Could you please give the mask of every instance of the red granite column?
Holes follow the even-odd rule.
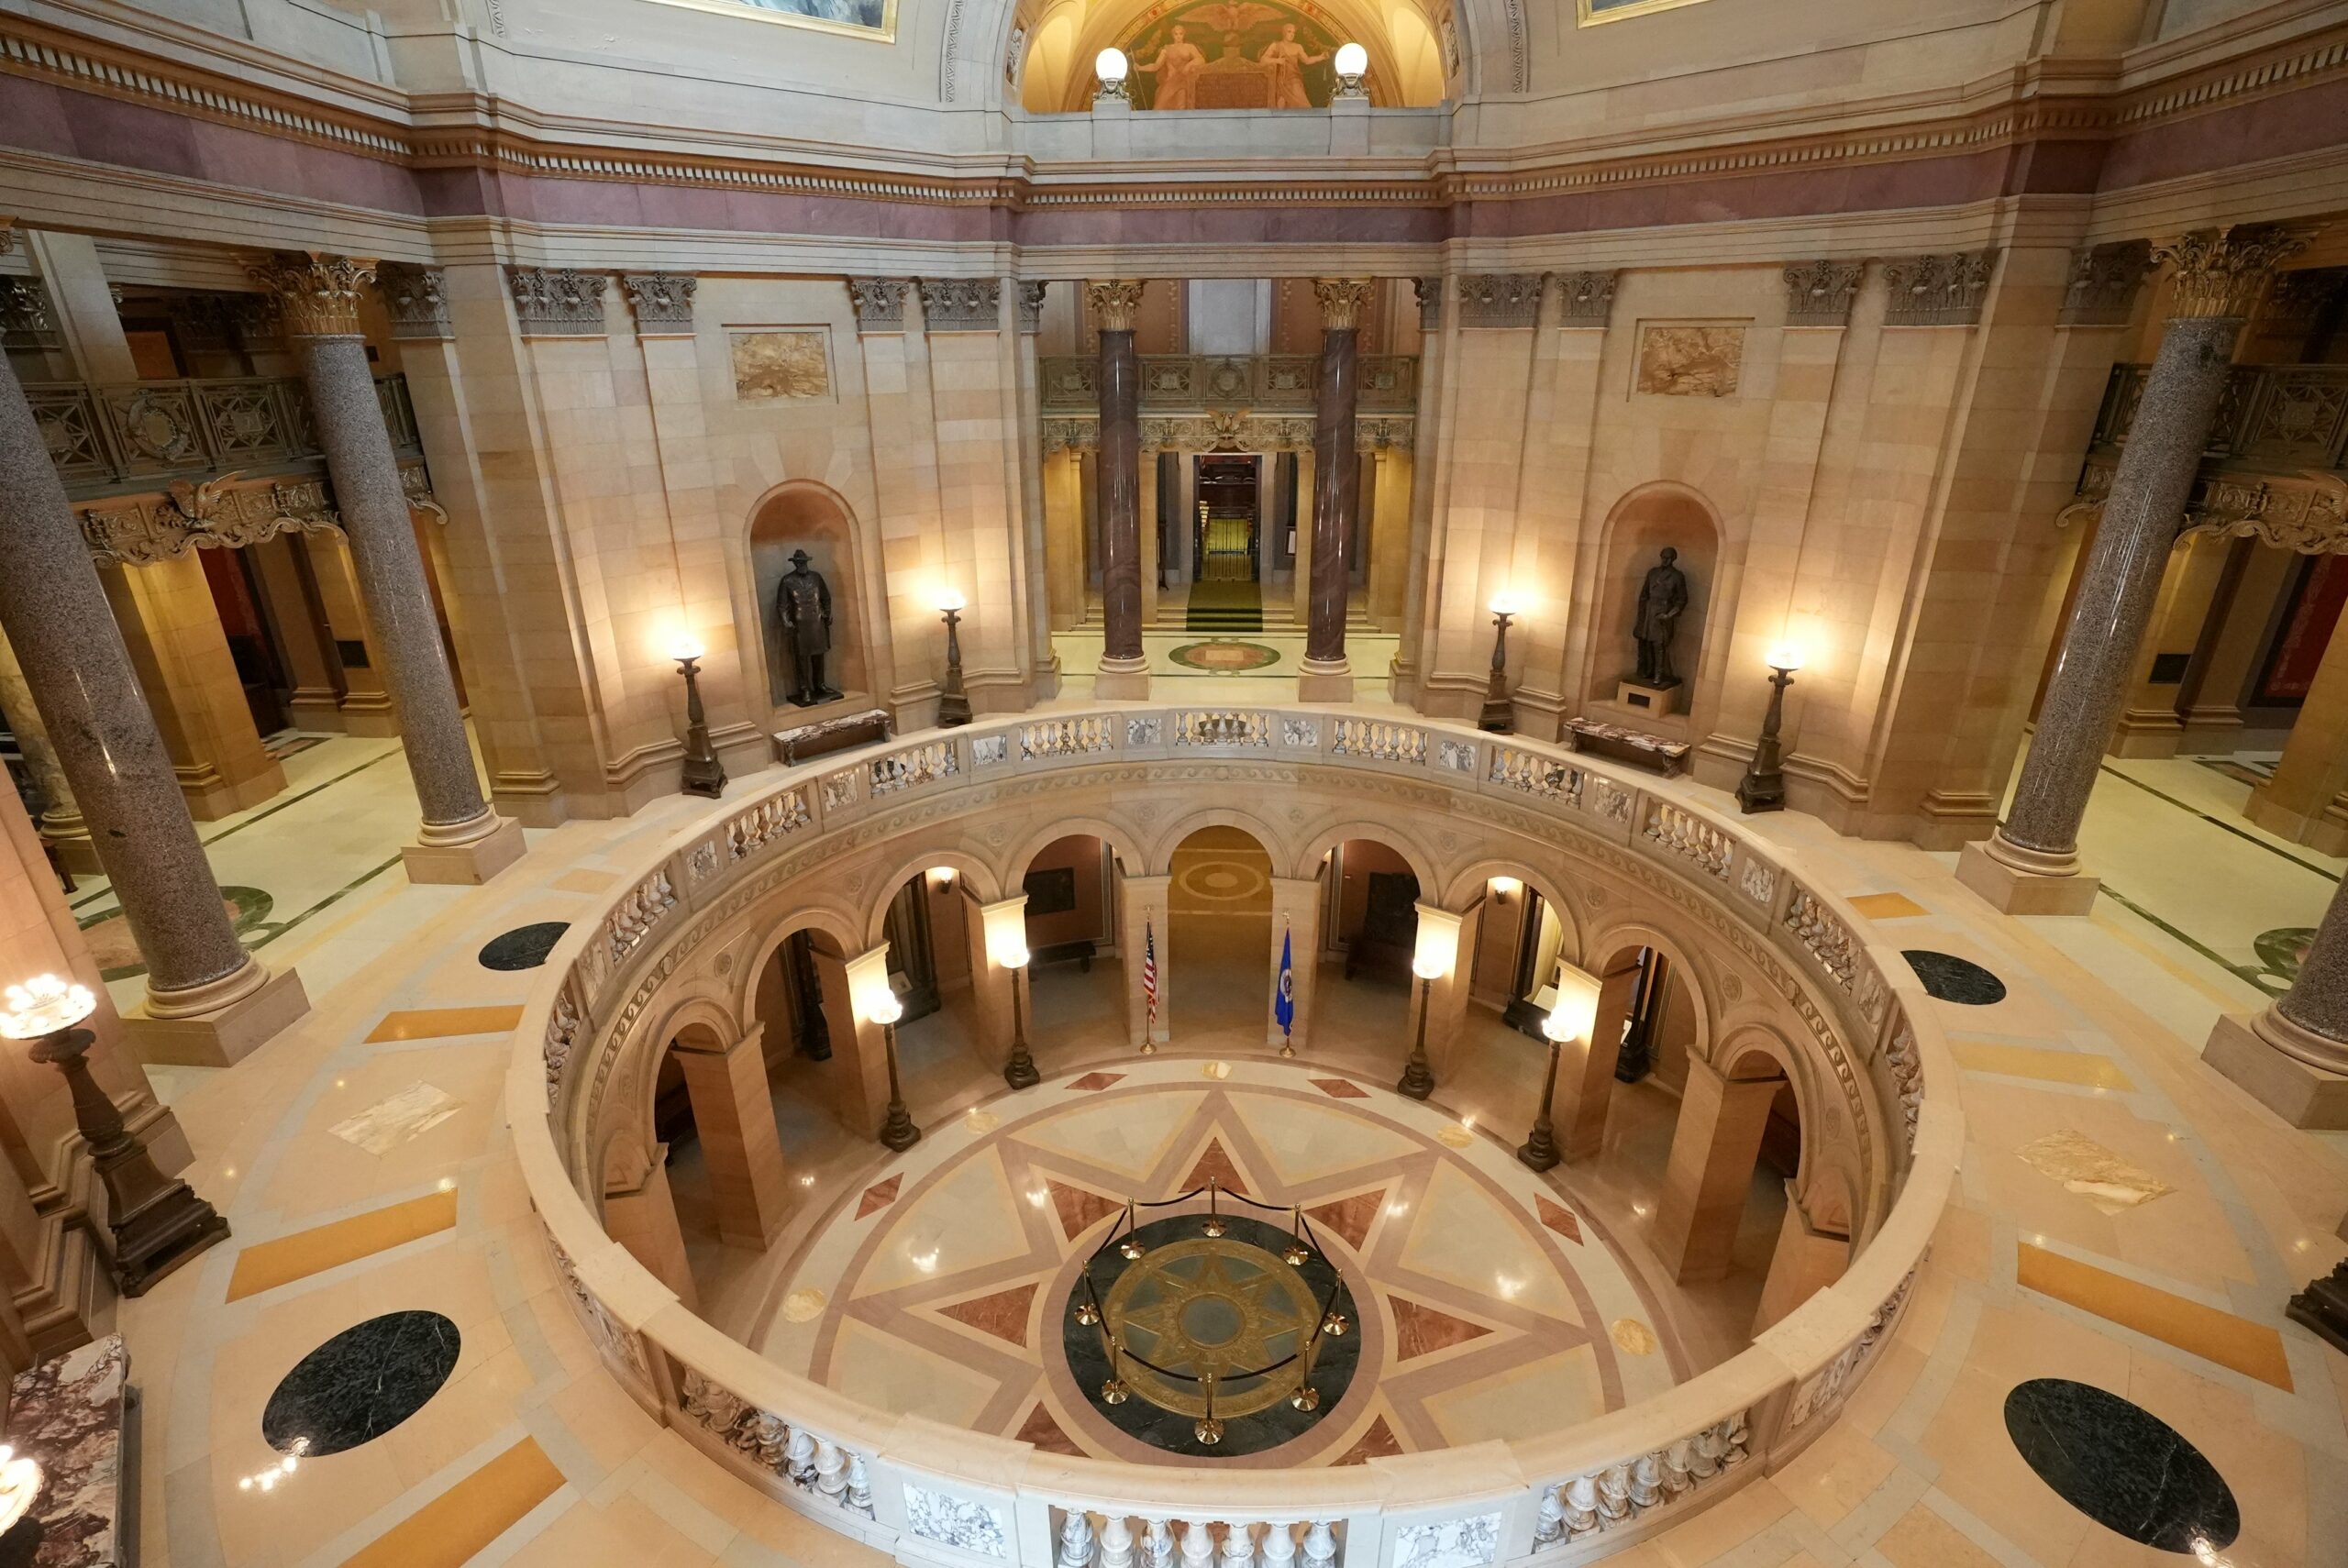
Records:
[[[1142,565],[1138,364],[1134,345],[1134,322],[1144,287],[1140,281],[1116,280],[1089,285],[1088,296],[1099,326],[1097,503],[1101,532],[1105,640],[1094,690],[1098,698],[1144,701],[1150,693],[1142,638]]]
[[[1314,453],[1314,498],[1307,646],[1300,675],[1300,698],[1309,701],[1350,701],[1355,688],[1345,645],[1350,562],[1347,556],[1358,507],[1358,461],[1357,447],[1357,322],[1373,287],[1368,280],[1316,279],[1313,285],[1323,315],[1324,341],[1320,363]]]

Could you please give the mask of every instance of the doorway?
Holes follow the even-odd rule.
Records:
[[[1260,518],[1258,463],[1253,457],[1204,456],[1194,458],[1197,504],[1191,522],[1192,558],[1199,565],[1188,602],[1185,630],[1224,634],[1263,630],[1259,567]]]
[[[262,600],[244,550],[205,549],[196,551],[257,734],[266,739],[290,726],[285,704],[290,690],[275,634],[263,611]]]

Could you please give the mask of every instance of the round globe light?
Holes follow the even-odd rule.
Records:
[[[1102,83],[1109,84],[1121,83],[1126,80],[1129,71],[1129,61],[1124,50],[1112,47],[1102,50],[1095,58],[1095,74]]]
[[[80,1023],[95,1010],[94,995],[87,988],[46,973],[19,984],[9,985],[0,996],[0,1037],[15,1040],[36,1040]]]
[[[1350,41],[1339,46],[1335,51],[1333,63],[1335,72],[1340,77],[1358,78],[1368,74],[1369,61],[1366,48],[1359,43]]]

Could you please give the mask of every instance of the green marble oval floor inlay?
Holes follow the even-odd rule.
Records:
[[[138,977],[147,969],[119,904],[81,918],[78,923],[105,981]],[[261,889],[239,885],[220,888],[224,908],[239,937],[261,926],[275,904],[271,895]]]
[[[1191,668],[1224,674],[1246,673],[1267,668],[1279,660],[1279,651],[1262,644],[1234,639],[1214,639],[1184,645],[1169,651],[1168,657],[1177,663]]]

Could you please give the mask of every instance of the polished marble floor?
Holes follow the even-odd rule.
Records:
[[[534,833],[530,856],[486,888],[415,888],[389,876],[354,916],[336,906],[277,944],[335,925],[302,962],[315,1012],[234,1069],[172,1080],[197,1161],[187,1175],[233,1221],[233,1239],[118,1311],[146,1406],[139,1482],[149,1568],[455,1568],[463,1562],[581,1568],[879,1568],[880,1559],[722,1476],[604,1377],[537,1239],[496,1108],[515,1012],[539,974],[485,969],[477,955],[497,935],[532,922],[575,919],[695,805],[664,801],[634,818]],[[2348,1539],[2348,1362],[2282,1317],[2284,1297],[2342,1257],[2348,1168],[2344,1146],[2290,1132],[2198,1059],[2210,1018],[2250,988],[2152,923],[2003,920],[1952,880],[1943,856],[1841,838],[1792,813],[1757,821],[1757,831],[1799,847],[1899,946],[1949,954],[1986,967],[2007,989],[1994,1004],[1939,1003],[1955,1045],[1968,1136],[1963,1180],[1901,1323],[1838,1423],[1789,1465],[1615,1560],[1645,1568],[1817,1568],[1822,1565],[2095,1568],[2180,1561],[2099,1524],[2028,1463],[2005,1419],[2014,1389],[2035,1379],[2064,1378],[2128,1399],[2201,1453],[2235,1498],[2242,1525],[2221,1562],[2339,1568]],[[449,1380],[412,1415],[371,1441],[310,1463],[266,1491],[238,1484],[281,1461],[262,1432],[269,1396],[313,1350],[365,1320],[405,1309],[442,1314],[461,1336]],[[1036,994],[1046,1073],[1057,1080],[1136,1068],[1097,988],[1107,966]],[[814,1184],[790,1258],[842,1194],[883,1181],[891,1159],[860,1131],[818,1126],[811,1108],[784,1124],[786,1155]],[[910,1097],[935,1140],[984,1098],[989,1053],[951,1039],[947,1019]],[[1486,1126],[1514,1120],[1497,1043],[1439,1089],[1434,1110]],[[1393,1038],[1307,1042],[1310,1067],[1375,1088],[1390,1080]],[[2262,850],[2218,831],[2171,844],[2207,883],[2242,876]],[[268,822],[246,833],[262,861],[299,862],[308,842]],[[1213,1048],[1239,1072],[1281,1072],[1258,1037]],[[383,803],[371,829],[395,846],[414,808]],[[1616,1238],[1634,1265],[1636,1232]]]

